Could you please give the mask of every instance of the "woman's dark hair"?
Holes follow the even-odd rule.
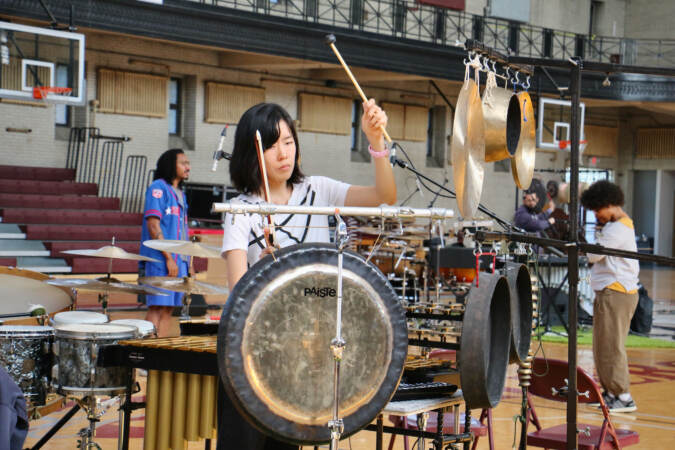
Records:
[[[624,206],[624,194],[619,186],[606,180],[602,180],[594,183],[585,191],[582,194],[580,200],[582,205],[589,210],[596,211],[608,206]]]
[[[294,169],[288,181],[288,186],[300,182],[304,177],[299,166],[300,149],[296,130],[293,121],[287,111],[277,104],[269,103],[260,103],[247,110],[240,119],[236,129],[233,152],[229,167],[230,177],[235,188],[241,192],[249,194],[259,192],[262,182],[255,143],[255,133],[257,129],[260,133],[264,149],[270,148],[280,137],[279,121],[284,121],[290,129],[294,139],[296,148]]]
[[[181,149],[169,149],[162,154],[157,161],[156,169],[153,176],[153,180],[161,179],[165,180],[168,184],[172,184],[173,180],[175,179],[177,174],[176,169],[177,156],[185,152]],[[182,187],[183,183],[181,179],[179,186]]]

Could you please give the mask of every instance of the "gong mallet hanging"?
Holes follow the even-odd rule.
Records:
[[[341,64],[343,68],[352,82],[357,91],[364,103],[368,101],[368,100],[365,94],[349,68],[342,57],[340,53],[335,45],[336,39],[335,35],[331,34],[327,34],[325,38],[325,42],[332,50]],[[392,139],[391,139],[383,125],[381,127],[384,137],[390,145],[392,143]]]

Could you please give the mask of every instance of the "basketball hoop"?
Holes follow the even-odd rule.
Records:
[[[562,140],[558,142],[558,144],[560,149],[570,151],[571,149],[570,150],[571,141],[569,140]],[[584,151],[587,145],[587,140],[580,140],[579,143],[579,151],[582,152]]]
[[[57,95],[70,96],[72,92],[72,88],[64,87],[40,86],[36,87],[33,87],[33,98],[40,100],[46,100],[49,95],[52,94]]]

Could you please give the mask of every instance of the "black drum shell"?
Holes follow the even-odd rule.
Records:
[[[527,357],[530,348],[532,333],[533,307],[532,302],[532,283],[529,270],[525,264],[508,264],[506,275],[510,287],[511,337],[511,341],[509,363],[523,363]]]
[[[218,363],[220,376],[227,394],[241,415],[261,431],[275,439],[299,445],[316,445],[330,441],[330,433],[327,424],[319,426],[296,423],[275,413],[260,400],[249,384],[243,369],[242,336],[246,320],[257,292],[289,268],[304,264],[320,263],[337,266],[337,249],[329,244],[302,244],[275,251],[276,261],[269,255],[259,261],[248,270],[231,291],[222,314],[218,334]],[[398,386],[407,354],[407,326],[404,311],[395,293],[384,275],[373,265],[368,263],[358,254],[345,250],[343,254],[343,270],[359,270],[359,275],[368,281],[386,303],[387,312],[390,318],[393,336],[391,360],[381,387],[371,400],[349,415],[342,417],[344,424],[343,437],[353,434],[371,422],[390,400]],[[332,392],[332,384],[325,387]]]
[[[510,309],[510,292],[507,278],[496,273],[480,272],[478,279],[474,281],[466,300],[458,361],[462,391],[467,408],[474,409],[494,408],[499,402],[503,392],[508,364],[511,338]]]

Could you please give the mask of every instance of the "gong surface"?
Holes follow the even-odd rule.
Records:
[[[534,112],[531,99],[528,93],[523,91],[517,94],[522,118],[520,136],[515,154],[511,161],[512,174],[514,181],[519,188],[524,190],[529,188],[532,180],[535,165],[536,151],[535,135],[536,127]]]
[[[510,293],[507,279],[496,273],[480,272],[479,277],[472,285],[466,300],[458,362],[463,396],[468,408],[473,409],[494,408],[499,403],[503,392],[508,364],[511,339],[510,306]]]
[[[218,341],[219,371],[228,394],[242,414],[265,433],[294,444],[313,444],[330,441],[327,421],[332,420],[334,363],[330,343],[336,334],[337,268],[337,250],[329,244],[304,244],[283,249],[275,253],[276,261],[268,256],[251,267],[234,288],[221,317]],[[339,417],[344,420],[344,435],[354,433],[372,421],[393,395],[401,375],[407,351],[407,329],[404,313],[393,290],[382,273],[373,265],[367,263],[357,254],[345,251],[343,257],[342,337],[346,343],[340,368]]]
[[[453,168],[453,177],[458,208],[462,217],[470,220],[475,214],[479,204],[482,191],[484,175],[485,145],[485,129],[483,117],[483,111],[477,85],[473,80],[469,79],[464,82],[459,94],[453,124],[453,132],[451,144],[451,160]]]

